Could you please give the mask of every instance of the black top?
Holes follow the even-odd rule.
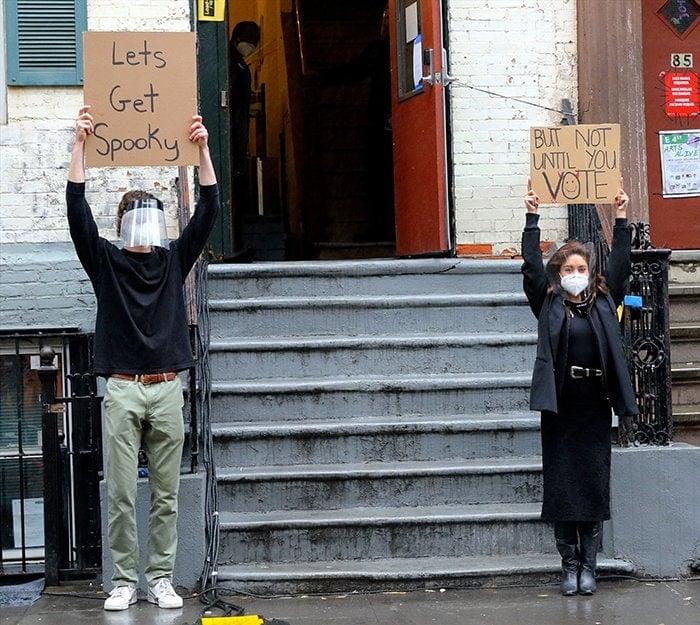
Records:
[[[569,342],[561,339],[562,332],[566,327],[566,305],[561,294],[549,291],[549,283],[540,248],[540,230],[538,226],[539,214],[527,213],[522,242],[523,263],[522,267],[524,291],[533,312],[538,319],[538,342],[530,395],[530,409],[559,413],[558,402],[566,376],[566,364],[581,365],[569,359],[567,354]],[[610,401],[616,413],[620,416],[635,415],[639,413],[626,359],[616,309],[623,299],[631,269],[630,253],[631,245],[631,235],[627,220],[619,218],[615,221],[611,246],[605,276],[610,295],[598,294],[587,312],[603,375],[600,381],[605,399]]]
[[[178,239],[170,243],[168,248],[154,247],[150,253],[139,253],[121,249],[100,236],[85,195],[85,184],[68,181],[66,190],[67,212],[71,236],[79,259],[92,283],[97,301],[97,314],[95,326],[94,371],[98,374],[125,373],[134,374],[184,370],[194,365],[185,310],[183,284],[189,272],[196,261],[213,227],[219,204],[218,185],[200,186],[200,200],[190,221]]]

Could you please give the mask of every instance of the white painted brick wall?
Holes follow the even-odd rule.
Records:
[[[457,234],[457,243],[491,243],[497,252],[519,246],[524,210],[521,202],[528,169],[529,126],[557,124],[561,114],[477,92],[466,84],[559,110],[561,98],[570,98],[575,109],[576,77],[575,0],[448,0],[451,73],[464,81],[451,87],[451,95]],[[0,125],[0,244],[69,240],[64,203],[64,190],[76,112],[82,103],[82,88],[21,88],[8,88],[8,125]],[[113,221],[118,201],[124,191],[138,187],[153,191],[170,207],[169,220],[172,225],[177,198],[174,185],[177,172],[175,168],[123,168],[88,170],[88,196],[102,235],[114,239]],[[186,31],[190,29],[189,0],[151,0],[147,3],[92,0],[88,1],[88,27],[92,30],[133,30]],[[543,207],[543,238],[553,240],[566,236],[565,207]]]
[[[559,110],[562,98],[568,98],[576,111],[577,78],[576,65],[576,0],[448,0],[450,73],[461,80],[450,87],[457,244],[492,244],[495,253],[509,253],[519,249],[525,210],[522,202],[529,169],[529,130],[531,126],[555,125],[561,122],[562,114],[522,103],[516,99]],[[542,206],[541,211],[542,240],[562,240],[567,236],[566,206]],[[469,87],[476,87],[505,97],[489,95]]]
[[[8,92],[8,123],[0,126],[0,160],[3,166],[0,181],[0,244],[69,241],[65,212],[65,186],[76,115],[83,102],[82,87],[9,87]],[[119,199],[125,191],[136,188],[148,190],[161,198],[168,209],[169,229],[173,235],[177,229],[175,218],[177,199],[175,184],[177,168],[100,168],[87,171],[87,194],[102,236],[115,239],[114,220]],[[150,0],[146,2],[115,2],[111,0],[89,0],[88,5],[88,29],[93,30],[123,30],[190,31],[190,0]]]

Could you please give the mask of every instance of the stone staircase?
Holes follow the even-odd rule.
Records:
[[[505,584],[553,580],[560,570],[550,528],[539,520],[541,481],[538,414],[528,412],[527,399],[535,347],[535,321],[522,294],[518,261],[473,261],[443,259],[210,265],[208,283],[211,338],[209,353],[212,375],[211,417],[220,510],[219,583],[261,593],[346,591]],[[617,562],[603,559],[601,569],[620,569]]]
[[[669,288],[671,351],[674,440],[700,445],[700,279],[697,272],[700,267],[700,251],[674,251],[671,258]]]

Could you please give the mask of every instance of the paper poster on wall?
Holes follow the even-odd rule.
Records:
[[[90,105],[95,124],[94,131],[86,143],[86,164],[91,167],[140,166],[174,166],[199,164],[198,146],[189,141],[189,129],[197,109],[195,34],[191,32],[84,32],[84,102]]]
[[[664,198],[700,197],[700,129],[696,130],[668,131],[659,132],[662,176],[662,194]]]
[[[543,203],[613,203],[620,185],[620,124],[593,124],[530,128],[530,175],[533,188]]]

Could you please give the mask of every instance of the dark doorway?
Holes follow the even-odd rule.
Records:
[[[257,12],[258,3],[230,3],[228,15],[228,91],[231,203],[231,260],[263,260],[392,257],[394,253],[393,184],[388,39],[382,31],[385,0],[357,0],[351,3],[333,3],[322,0],[296,0],[275,14]],[[254,52],[243,57],[237,49],[241,24],[252,23],[259,27],[260,40]],[[241,132],[241,110],[247,111],[247,127]],[[245,160],[239,156],[244,147]]]

